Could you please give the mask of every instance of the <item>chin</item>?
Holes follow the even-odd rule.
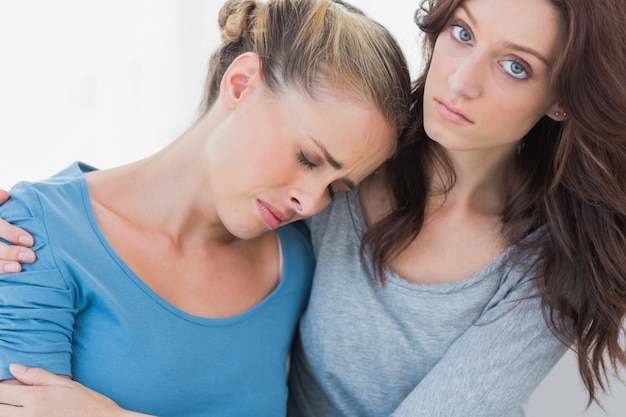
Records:
[[[226,232],[231,235],[234,239],[247,240],[255,238],[266,232],[269,229],[258,227],[250,227],[250,225],[239,224],[235,224],[230,226],[225,226]]]
[[[439,131],[433,129],[433,133],[426,132],[428,136],[432,141],[436,143],[444,149],[449,151],[453,151],[466,150],[465,147],[468,144],[460,143],[454,139],[448,140],[447,136]]]
[[[426,134],[431,140],[440,144],[443,146],[444,145],[440,139],[445,138],[445,130],[441,126],[436,123],[430,122],[432,123],[424,123],[424,130]],[[445,139],[442,141],[445,142]]]
[[[249,240],[254,239],[271,230],[268,228],[266,228],[262,230],[247,230],[233,235],[238,238],[242,240]]]

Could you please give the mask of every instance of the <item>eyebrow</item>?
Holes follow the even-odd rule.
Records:
[[[504,46],[512,49],[528,53],[534,56],[545,64],[546,66],[551,67],[551,66],[547,59],[541,54],[537,51],[531,48],[525,47],[521,45],[510,42],[505,42]],[[470,11],[466,4],[464,2],[458,7],[464,10],[467,15],[469,20],[472,25],[478,28],[479,26],[477,21]]]
[[[541,61],[548,67],[551,67],[551,65],[546,58],[537,51],[531,48],[525,47],[518,44],[507,42],[506,41],[505,46],[506,47],[516,50],[520,51],[525,52],[534,56]]]
[[[331,165],[334,169],[339,170],[343,168],[343,165],[339,162],[331,155],[323,144],[312,136],[311,139],[317,146],[323,154],[326,161],[329,165]],[[354,190],[356,187],[355,183],[351,180],[347,178],[342,178],[341,180],[350,190]]]

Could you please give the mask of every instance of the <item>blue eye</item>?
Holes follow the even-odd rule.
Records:
[[[468,43],[472,41],[472,37],[470,33],[463,27],[455,24],[456,25],[452,25],[451,32],[453,38],[454,38],[460,42],[464,43]]]
[[[317,166],[307,158],[302,151],[299,151],[298,155],[297,153],[297,158],[300,164],[304,166],[309,169],[313,169]]]
[[[524,79],[528,78],[529,74],[524,65],[517,61],[513,60],[506,60],[501,62],[501,64],[506,73],[517,79]]]

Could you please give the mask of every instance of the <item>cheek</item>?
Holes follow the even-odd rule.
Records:
[[[448,73],[454,66],[454,57],[450,54],[446,54],[443,48],[438,41],[433,52],[426,81],[426,88],[432,88],[432,86],[445,82]]]
[[[485,119],[492,121],[493,127],[498,129],[501,134],[507,136],[512,140],[518,140],[525,136],[540,119],[546,113],[543,104],[525,102],[519,99],[523,96],[517,95],[518,100],[511,100],[509,96],[494,102],[489,108],[490,110]]]
[[[423,127],[426,133],[429,137],[433,138],[432,133],[434,132],[431,132],[435,114],[434,111],[433,100],[431,95],[425,93],[423,98],[422,119]]]
[[[277,186],[288,182],[301,167],[298,162],[296,153],[289,147],[285,146],[281,146],[274,141],[268,141],[265,146],[262,146],[256,153],[248,152],[248,156],[243,169],[247,171],[245,175],[250,181],[254,181],[261,186]]]

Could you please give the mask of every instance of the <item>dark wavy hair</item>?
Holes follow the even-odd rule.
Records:
[[[580,374],[589,394],[589,404],[598,400],[596,388],[606,390],[609,370],[626,364],[623,323],[626,313],[626,70],[626,0],[549,0],[561,15],[562,33],[553,70],[552,85],[568,115],[567,121],[557,122],[545,116],[525,135],[511,176],[502,217],[502,235],[516,248],[510,260],[536,259],[533,285],[542,295],[542,304],[546,321],[555,335],[577,352]],[[361,248],[371,254],[377,278],[382,281],[384,271],[393,259],[420,233],[424,220],[426,198],[432,188],[427,172],[434,172],[451,190],[457,178],[441,147],[427,136],[424,130],[422,112],[425,79],[430,65],[435,41],[462,0],[423,0],[416,14],[416,21],[424,35],[424,71],[414,84],[412,92],[412,126],[406,133],[405,145],[385,167],[388,183],[394,199],[393,210],[365,234]],[[523,239],[540,228],[545,230],[538,239]]]

